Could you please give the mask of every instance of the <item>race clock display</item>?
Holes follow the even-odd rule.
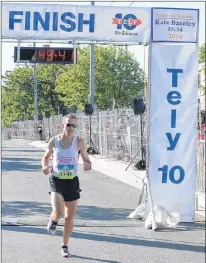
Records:
[[[20,58],[19,62],[22,63],[36,63],[57,64],[74,64],[75,62],[75,57],[76,53],[74,49],[72,48],[61,48],[41,47],[20,47]],[[14,49],[14,62],[17,62],[17,54],[18,50],[16,46]]]

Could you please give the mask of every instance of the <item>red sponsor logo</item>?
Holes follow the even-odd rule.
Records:
[[[124,25],[135,26],[133,25],[138,26],[142,24],[142,21],[138,19],[124,19],[112,18],[112,24],[119,25]]]

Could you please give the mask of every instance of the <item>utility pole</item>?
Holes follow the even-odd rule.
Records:
[[[94,68],[94,45],[92,42],[90,45],[90,88],[89,99],[89,103],[92,104],[93,109],[95,109],[94,98],[95,91],[94,90],[94,73],[95,75]],[[95,5],[95,2],[93,1],[92,0],[91,5]]]
[[[35,116],[35,122],[39,121],[38,120],[38,96],[37,87],[38,89],[37,84],[37,75],[36,68],[36,64],[35,62],[33,68],[34,66],[34,100]],[[34,46],[35,48],[35,44],[34,42]]]

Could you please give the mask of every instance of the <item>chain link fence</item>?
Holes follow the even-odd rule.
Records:
[[[135,155],[134,163],[139,161],[141,157],[141,151],[136,155],[141,145],[141,130],[140,115],[135,115],[132,109],[118,109],[111,111],[99,111],[94,113],[91,117],[91,139],[95,146],[99,151],[101,155],[111,159],[118,160],[125,162],[130,162]],[[62,122],[62,115],[56,115],[51,117],[48,119],[44,119],[36,123],[30,120],[26,121],[13,122],[10,129],[2,129],[2,133],[3,139],[23,139],[36,141],[37,140],[49,141],[50,138],[60,133],[62,128],[61,124]],[[196,191],[205,194],[205,141],[199,141],[197,144],[197,166]],[[78,119],[78,127],[76,134],[83,138],[87,146],[90,146],[90,116],[86,116],[83,112],[77,112],[76,115]],[[143,142],[144,150],[146,150],[146,113],[143,116]]]
[[[199,141],[197,145],[197,172],[198,174],[196,180],[196,190],[198,193],[205,194],[205,179],[206,173],[205,175],[206,170],[205,149],[206,146],[205,141]]]
[[[97,113],[91,117],[92,129],[92,140],[94,144],[101,154],[102,155],[112,159],[119,160],[126,162],[130,161],[140,148],[140,115],[134,115],[133,110],[128,109],[126,110],[102,111]],[[84,113],[78,114],[78,121],[79,125],[78,132],[80,137],[84,138],[87,146],[88,146],[90,142],[89,131],[89,116],[85,116]],[[146,140],[146,134],[144,131],[144,138],[143,142],[145,146]],[[145,119],[146,115],[144,115],[143,122],[143,126],[144,128],[146,123]],[[136,160],[140,159],[140,152],[136,159]]]

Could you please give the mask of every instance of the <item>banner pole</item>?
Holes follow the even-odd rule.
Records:
[[[20,58],[20,45],[21,41],[19,37],[18,39],[18,43],[17,54],[17,62],[19,66]]]
[[[38,120],[38,89],[37,74],[36,64],[35,62],[33,66],[34,70],[34,108],[35,112],[34,117],[36,123]],[[34,43],[33,45],[35,49],[36,45],[36,44]]]
[[[148,59],[148,80],[147,105],[147,138],[146,165],[146,177],[147,191],[149,200],[150,208],[152,215],[152,228],[154,232],[157,228],[156,220],[155,215],[154,207],[153,202],[151,191],[150,183],[149,178],[149,170],[150,164],[149,166],[150,159],[149,146],[150,140],[149,142],[150,134],[150,110],[151,90],[152,86],[151,79],[151,72],[152,54],[152,44],[151,37],[149,42]],[[150,32],[152,29],[150,24],[150,26]]]

